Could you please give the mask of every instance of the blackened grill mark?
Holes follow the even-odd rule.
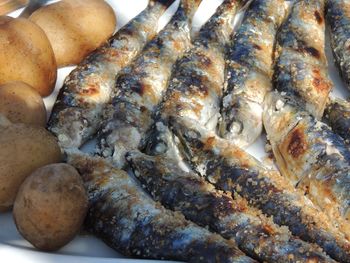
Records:
[[[322,24],[323,23],[323,19],[319,12],[316,10],[314,13],[314,15],[318,23],[318,24]]]
[[[260,45],[254,44],[253,43],[253,47],[258,50],[262,50],[262,47]]]
[[[316,49],[312,47],[306,47],[304,50],[309,54],[318,59],[320,58],[320,52]]]
[[[136,82],[134,86],[133,84],[131,87],[131,90],[137,93],[141,96],[143,95],[146,89],[145,85],[144,84],[140,82]]]
[[[306,149],[305,144],[303,137],[302,131],[298,130],[300,129],[295,129],[297,130],[292,131],[292,135],[288,146],[288,153],[289,153],[295,158],[297,158],[304,153]]]

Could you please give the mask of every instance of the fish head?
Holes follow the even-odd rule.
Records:
[[[157,162],[157,156],[153,156],[147,155],[143,153],[138,150],[132,150],[127,153],[125,157],[127,161],[130,165],[133,171],[135,176],[138,178],[143,177],[147,177],[151,175],[158,174],[159,172],[157,168],[161,168],[163,166],[163,162]]]
[[[177,159],[173,159],[166,155],[150,156],[143,153],[137,150],[134,150],[127,153],[126,158],[130,165],[135,175],[141,182],[145,182],[149,184],[151,180],[155,181],[156,180],[165,179],[170,180],[181,176],[189,172],[189,168],[183,168],[181,163],[179,163]]]
[[[268,135],[268,139],[271,141],[277,142],[283,138],[302,118],[308,114],[301,110],[297,103],[291,98],[282,93],[276,92],[271,92],[266,95],[264,100],[263,121],[265,129]]]

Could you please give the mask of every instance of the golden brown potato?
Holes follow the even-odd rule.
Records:
[[[42,250],[49,251],[57,250],[73,239],[80,229],[86,214],[88,205],[88,201],[87,194],[84,188],[83,182],[75,168],[67,164],[60,163],[48,165],[38,169],[27,178],[21,186],[15,201],[13,213],[17,228],[24,238],[37,248]]]
[[[42,126],[45,127],[46,123],[46,110],[44,102],[42,98],[38,92],[30,86],[22,82],[12,82],[0,86],[0,113],[7,117],[11,122],[16,123],[23,123]]]
[[[35,170],[40,167],[47,164],[59,162],[62,160],[61,152],[55,137],[48,132],[45,128],[37,126],[32,126],[20,123],[18,124],[5,125],[0,128],[0,187],[0,211],[4,211],[9,210],[13,204],[17,192],[23,180]]]
[[[13,18],[5,16],[0,16],[0,85],[13,81],[22,81],[30,85],[38,91],[42,97],[50,94],[54,88],[57,74],[57,67],[53,51],[50,43],[47,37],[41,28],[34,23],[26,19],[18,18]]]
[[[95,49],[108,39],[114,32],[116,25],[116,18],[113,10],[104,0],[64,0],[42,7],[33,13],[29,19],[38,24],[46,33],[52,45],[58,66],[60,67],[72,64],[77,64],[89,53]]]

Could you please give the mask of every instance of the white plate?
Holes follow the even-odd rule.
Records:
[[[145,262],[145,260],[126,259],[118,253],[106,245],[100,240],[90,235],[80,235],[67,245],[55,253],[44,253],[36,250],[26,241],[19,235],[13,222],[12,213],[0,214],[0,257],[2,262],[12,262],[42,263],[47,262],[54,263],[58,262],[73,263],[84,262],[88,263],[97,262]],[[140,12],[147,4],[148,0],[107,0],[114,9],[117,15],[118,25],[118,29],[122,26],[129,20]],[[203,0],[203,1],[194,19],[194,28],[198,29],[211,15],[215,11],[215,7],[220,4],[223,0]],[[350,96],[340,78],[337,71],[334,66],[332,56],[329,45],[327,45],[327,53],[329,61],[329,68],[331,77],[334,82],[336,87],[332,93],[335,96],[344,98]],[[62,85],[64,79],[73,67],[59,69],[56,88],[53,94],[45,99],[45,103],[49,113],[57,95],[58,90]],[[265,155],[264,150],[265,139],[262,137],[253,145],[247,151],[260,159]],[[177,0],[162,18],[160,28],[164,26],[176,9],[179,0]],[[10,15],[17,16],[19,11]],[[157,261],[147,261],[151,263]],[[86,147],[87,150],[92,147]]]

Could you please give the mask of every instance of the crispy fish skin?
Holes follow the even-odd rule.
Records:
[[[293,234],[305,241],[318,244],[326,253],[334,259],[341,262],[350,262],[350,241],[332,224],[333,222],[299,190],[294,188],[290,181],[281,175],[276,171],[267,170],[260,162],[243,150],[226,140],[218,138],[215,134],[197,126],[185,119],[178,119],[172,118],[170,121],[171,128],[182,143],[181,151],[186,159],[191,163],[193,168],[204,177],[218,189],[225,191],[236,192],[249,201],[249,204],[259,209],[265,214],[273,217],[273,221],[277,224],[287,226]]]
[[[246,256],[237,248],[235,243],[196,225],[185,219],[180,213],[176,213],[166,209],[154,201],[147,195],[133,178],[124,171],[114,168],[106,160],[79,155],[70,155],[69,162],[78,169],[83,179],[88,193],[90,206],[86,221],[87,229],[105,241],[108,245],[126,255],[142,258],[167,259],[195,262],[236,262],[247,263],[256,261]]]
[[[326,19],[330,29],[330,35],[331,45],[333,52],[336,64],[340,70],[341,75],[346,83],[348,88],[350,89],[350,2],[347,0],[328,0],[326,4]]]
[[[348,221],[343,225],[347,228],[346,233],[350,236],[350,153],[349,149],[342,138],[333,132],[329,126],[317,120],[311,115],[306,112],[300,111],[299,105],[289,98],[276,93],[271,93],[266,98],[264,116],[264,124],[281,174],[290,180],[296,187],[300,189],[316,204],[322,208],[333,220],[342,221],[341,217]]]
[[[68,76],[65,80],[64,84],[59,93],[52,112],[48,125],[48,129],[56,135],[62,148],[78,148],[92,136],[96,133],[99,128],[104,106],[110,101],[115,81],[115,76],[137,56],[143,48],[147,42],[155,36],[158,21],[160,17],[173,0],[152,0],[148,7],[111,37],[107,43],[94,51],[77,66]]]
[[[297,0],[294,4],[288,18],[281,28],[277,38],[277,45],[276,50],[277,56],[273,79],[274,87],[281,92],[285,92],[296,100],[300,101],[300,105],[318,119],[322,117],[329,93],[333,86],[328,73],[327,62],[325,50],[324,0]]]
[[[323,253],[319,247],[312,245],[293,237],[288,230],[279,227],[255,209],[249,207],[247,201],[237,195],[233,199],[230,194],[216,190],[213,185],[205,181],[205,179],[193,172],[184,172],[178,165],[171,160],[162,156],[150,156],[143,154],[138,151],[133,151],[128,153],[127,159],[130,162],[135,174],[142,184],[156,201],[160,201],[165,207],[183,213],[186,218],[204,227],[206,227],[220,234],[227,239],[234,239],[241,250],[251,257],[263,262],[334,262],[330,258]]]
[[[255,141],[262,132],[262,110],[264,97],[266,93],[272,89],[272,82],[274,45],[277,32],[287,14],[287,6],[285,0],[254,0],[249,6],[241,25],[236,33],[226,59],[226,81],[227,85],[221,107],[221,119],[219,123],[219,133],[221,137],[228,139],[241,147],[246,147]]]
[[[186,116],[196,121],[198,125],[204,126],[211,130],[216,128],[219,116],[220,101],[223,93],[225,61],[224,55],[226,51],[226,46],[230,41],[233,30],[233,21],[236,14],[239,9],[245,1],[229,0],[225,0],[218,8],[214,14],[209,20],[201,29],[193,44],[193,48],[186,52],[183,57],[178,60],[174,67],[172,75],[165,97],[154,118],[155,123],[148,133],[145,150],[148,154],[155,155],[162,154],[175,149],[169,145],[171,142],[171,134],[167,127],[168,116]]]
[[[350,102],[342,99],[337,98],[335,99],[331,99],[329,103],[327,103],[327,106],[323,117],[323,121],[329,125],[335,133],[341,136],[344,140],[347,145],[349,145],[350,143]]]
[[[157,37],[147,44],[144,50],[138,58],[132,62],[127,71],[119,75],[116,82],[116,88],[117,92],[112,101],[112,107],[109,108],[109,117],[103,126],[99,139],[98,153],[105,157],[111,157],[112,161],[116,166],[122,168],[125,164],[125,154],[128,150],[137,149],[146,132],[154,122],[151,117],[157,106],[161,101],[167,87],[168,79],[170,78],[172,66],[176,61],[191,45],[190,29],[193,16],[199,5],[202,0],[182,0],[179,8],[167,26],[159,33]]]

